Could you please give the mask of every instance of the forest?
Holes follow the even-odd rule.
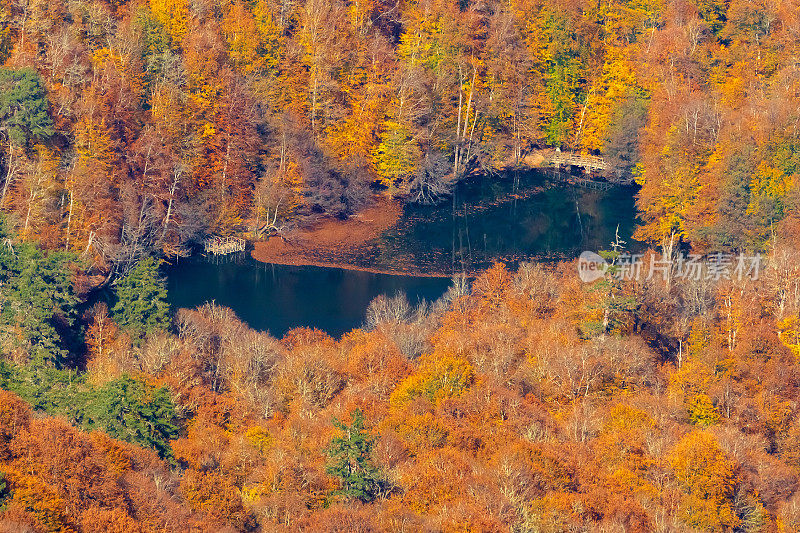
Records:
[[[704,250],[761,249],[797,204],[798,128],[800,7],[795,0],[642,0],[595,2],[580,0],[306,0],[176,0],[124,1],[10,0],[0,5],[0,119],[2,188],[0,203],[21,239],[80,254],[97,273],[126,274],[143,255],[180,255],[206,234],[273,233],[320,216],[347,217],[370,203],[376,193],[418,201],[435,201],[465,174],[518,166],[539,148],[552,147],[603,155],[616,173],[633,177],[642,185],[638,204],[644,221],[638,237],[656,246],[679,241]]]
[[[472,281],[459,278],[439,301],[413,307],[402,294],[379,297],[369,305],[364,326],[335,339],[317,329],[295,328],[280,339],[248,328],[231,310],[212,303],[171,313],[155,259],[143,260],[116,285],[117,304],[82,306],[71,281],[77,260],[15,240],[0,253],[3,276],[0,330],[4,356],[0,371],[0,531],[395,531],[668,532],[677,531],[796,532],[800,526],[800,254],[796,243],[777,243],[761,276],[713,280],[652,275],[635,281],[606,277],[588,285],[579,280],[572,263],[545,266],[524,262],[514,271],[499,263]]]
[[[327,531],[562,532],[800,532],[800,1],[791,0],[6,0],[0,3],[0,532]],[[613,176],[628,176],[637,182],[638,238],[654,253],[761,253],[766,265],[757,277],[710,279],[659,275],[619,280],[611,270],[594,283],[581,283],[573,262],[493,266],[473,279],[457,277],[441,300],[416,304],[400,294],[381,296],[368,305],[364,325],[337,338],[315,329],[297,327],[280,338],[250,328],[230,310],[212,302],[192,310],[169,307],[161,259],[186,255],[208,235],[266,237],[319,220],[349,218],[384,197],[410,202],[438,202],[462,179],[526,167],[542,150],[555,149],[603,156]]]

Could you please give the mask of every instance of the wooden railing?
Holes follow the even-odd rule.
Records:
[[[222,255],[246,250],[246,241],[243,239],[235,237],[224,237],[214,236],[207,239],[204,243],[204,250],[206,254],[210,253],[216,255]]]
[[[552,165],[557,167],[566,166],[573,166],[582,168],[589,172],[607,170],[608,166],[605,160],[601,157],[596,156],[556,151],[550,159]]]

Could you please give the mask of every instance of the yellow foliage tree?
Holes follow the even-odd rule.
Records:
[[[698,394],[693,397],[689,403],[689,419],[694,424],[702,426],[708,426],[716,424],[719,420],[720,416],[708,395],[704,394]]]
[[[113,223],[113,217],[106,215],[115,211],[108,206],[112,202],[111,189],[116,184],[115,173],[116,157],[110,131],[104,119],[98,120],[85,116],[76,126],[75,146],[78,157],[66,180],[66,187],[68,194],[66,240],[66,248],[84,251],[89,250],[95,236]]]
[[[407,180],[408,176],[413,174],[420,156],[419,150],[409,127],[405,124],[392,120],[388,120],[383,123],[380,142],[372,154],[373,165],[378,176],[380,183],[386,187],[390,195],[395,194],[398,190],[400,185]]]
[[[585,150],[602,150],[605,144],[607,131],[613,115],[616,108],[634,94],[643,92],[639,85],[632,63],[633,51],[627,48],[612,48],[608,50],[600,79],[589,91],[582,115],[579,120],[579,147]]]
[[[701,530],[712,531],[728,530],[737,526],[740,521],[733,508],[733,497],[738,478],[734,461],[726,455],[719,445],[715,437],[706,431],[696,431],[685,436],[670,452],[668,459],[676,478],[685,494],[681,504],[682,519],[690,526]]]
[[[645,223],[637,228],[634,238],[651,242],[661,245],[672,240],[686,237],[689,226],[687,220],[693,212],[700,197],[702,186],[697,165],[682,162],[662,176],[651,176],[658,182],[657,186],[649,184],[650,176],[644,176],[638,180],[642,188],[641,194],[642,217]]]
[[[189,3],[187,0],[150,0],[150,8],[154,18],[162,24],[170,37],[174,46],[180,46],[189,29],[190,20]]]
[[[245,74],[260,70],[262,61],[258,55],[259,37],[256,21],[253,14],[243,2],[237,1],[225,12],[221,24],[222,32],[228,44],[228,54],[236,69]]]
[[[259,0],[253,9],[253,15],[257,32],[259,37],[259,46],[258,51],[261,64],[263,68],[272,70],[277,68],[282,59],[285,52],[285,43],[282,35],[283,31],[280,22],[270,8],[270,3],[265,0]]]
[[[18,204],[22,209],[19,216],[22,221],[20,236],[24,241],[31,238],[41,239],[45,231],[46,219],[48,212],[52,212],[59,193],[62,189],[62,185],[58,179],[59,160],[56,153],[51,149],[38,143],[35,148],[35,157],[27,172],[23,173],[16,185],[16,192],[19,199]]]
[[[779,338],[783,344],[791,350],[795,357],[796,361],[800,362],[800,318],[796,316],[791,316],[785,318],[778,323]]]
[[[390,404],[398,407],[407,404],[417,397],[423,397],[434,403],[438,403],[444,399],[458,396],[475,382],[475,372],[469,361],[465,357],[446,353],[439,353],[435,352],[421,357],[419,369],[402,382],[392,394],[390,398]]]
[[[651,462],[646,453],[645,440],[649,432],[655,429],[656,425],[652,418],[645,412],[624,404],[620,404],[613,407],[607,418],[602,431],[597,440],[596,445],[601,456],[613,472],[624,469],[633,473],[637,473],[647,468]]]
[[[750,186],[750,202],[747,208],[747,214],[758,214],[768,210],[774,209],[776,203],[782,202],[794,184],[793,176],[787,176],[784,172],[765,161],[762,161],[757,168],[751,179]]]

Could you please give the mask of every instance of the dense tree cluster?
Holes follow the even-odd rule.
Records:
[[[0,530],[11,532],[44,531],[80,532],[213,531],[235,531],[209,515],[192,509],[181,498],[176,477],[153,452],[119,442],[100,432],[85,433],[78,431],[59,419],[36,417],[25,403],[11,393],[0,391],[0,510]]]
[[[800,321],[799,182],[800,8],[796,0],[509,1],[377,0],[153,0],[113,1],[13,0],[0,4],[0,180],[0,369],[0,531],[692,531],[800,531]],[[170,314],[156,256],[181,253],[206,233],[269,232],[316,214],[344,216],[365,205],[373,191],[433,202],[473,168],[518,164],[538,146],[595,152],[641,183],[639,236],[671,257],[676,250],[763,250],[769,263],[757,279],[642,277],[581,283],[571,265],[494,267],[469,282],[460,278],[441,300],[415,308],[400,295],[372,302],[364,326],[335,339],[317,330],[296,329],[279,339],[246,327],[230,310],[211,304]]]
[[[273,232],[315,213],[344,216],[364,206],[373,187],[420,201],[432,201],[446,194],[454,180],[475,168],[517,164],[539,146],[602,153],[618,172],[633,173],[643,185],[639,204],[646,222],[639,235],[657,244],[685,240],[707,249],[759,248],[797,206],[799,47],[800,6],[793,0],[774,2],[723,0],[570,1],[318,0],[192,0],[70,1],[12,0],[0,6],[0,129],[2,157],[2,205],[23,237],[81,255],[93,264],[126,273],[138,259],[154,250],[179,253],[204,233]]]
[[[0,366],[0,431],[0,529],[15,531],[187,530],[432,531],[796,531],[800,525],[800,252],[777,240],[758,279],[648,276],[649,256],[640,280],[613,280],[614,268],[594,283],[581,283],[572,264],[544,266],[523,263],[515,272],[499,263],[469,283],[460,279],[439,301],[414,308],[401,296],[379,298],[368,308],[366,325],[335,340],[320,331],[296,328],[279,340],[247,327],[228,309],[212,304],[178,312],[170,326],[148,327],[148,314],[132,314],[120,325],[102,303],[90,308],[72,327],[87,321],[84,350],[64,359],[42,356],[54,343],[19,338]],[[158,285],[158,277],[143,267],[133,277]],[[1,286],[5,303],[28,297]],[[12,240],[14,251],[35,246]],[[49,254],[35,248],[46,265]],[[620,250],[605,255],[616,262]],[[32,409],[54,417],[33,416]]]

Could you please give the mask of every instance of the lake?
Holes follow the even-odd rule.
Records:
[[[630,238],[635,225],[634,187],[616,187],[603,191],[552,182],[543,171],[528,171],[492,178],[472,179],[459,185],[452,199],[437,206],[408,205],[399,223],[373,242],[338,259],[342,262],[378,270],[436,273],[443,277],[430,277],[382,274],[335,268],[273,265],[256,262],[244,253],[220,259],[189,258],[167,268],[169,299],[173,307],[194,307],[211,300],[231,308],[250,326],[280,336],[293,327],[315,327],[337,336],[362,324],[367,306],[375,296],[403,291],[413,305],[422,299],[437,300],[451,284],[450,275],[483,269],[497,259],[513,265],[523,260],[554,260],[575,258],[584,250],[607,249],[617,233],[634,248]]]
[[[439,205],[408,205],[400,222],[371,245],[345,256],[345,262],[381,270],[451,274],[484,270],[495,260],[500,260],[512,266],[522,260],[568,260],[576,257],[585,250],[609,249],[618,227],[620,237],[636,247],[630,239],[635,223],[634,187],[616,187],[606,190],[595,190],[552,181],[545,171],[527,171],[493,178],[473,179],[461,183],[451,200]]]
[[[368,304],[379,294],[392,295],[399,291],[404,291],[412,305],[423,299],[431,301],[439,298],[452,283],[449,278],[400,276],[324,267],[272,265],[256,261],[244,252],[219,260],[202,260],[193,258],[168,268],[168,288],[170,303],[175,308],[196,306],[211,300],[234,310],[239,317],[255,329],[267,331],[279,337],[290,329],[302,326],[315,327],[337,336],[358,326],[363,322]]]

